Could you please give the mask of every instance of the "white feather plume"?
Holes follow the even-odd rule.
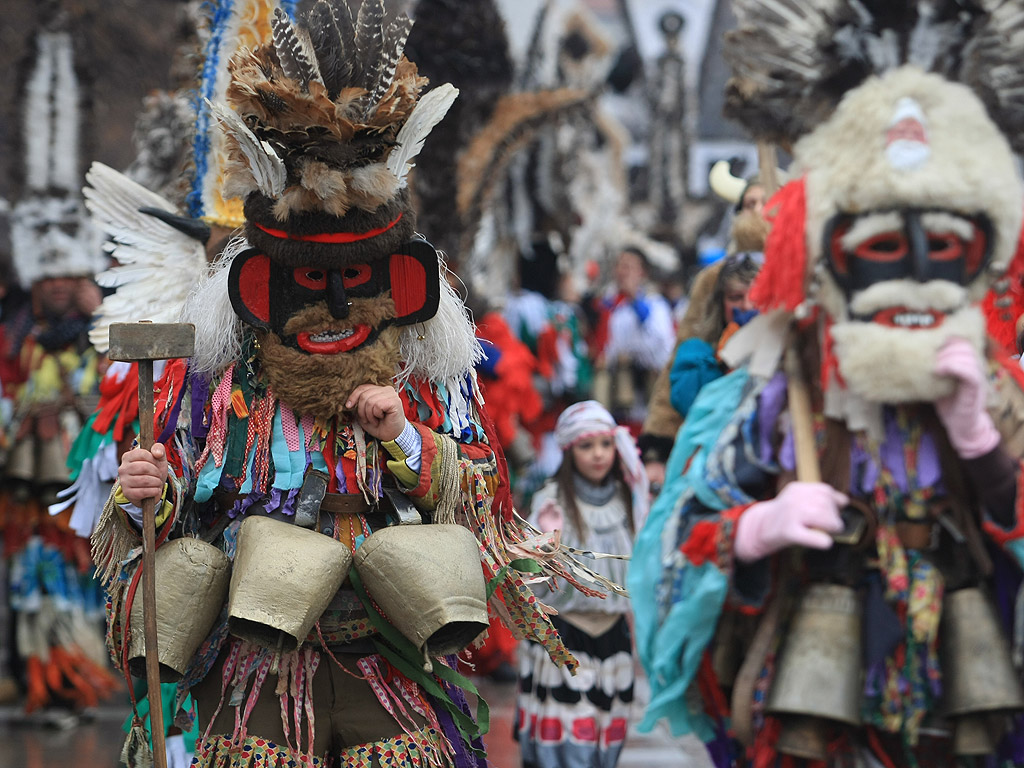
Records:
[[[191,360],[191,369],[194,373],[213,375],[222,371],[240,356],[243,324],[231,305],[228,284],[231,264],[237,255],[250,247],[244,235],[236,235],[228,243],[214,262],[204,266],[197,274],[196,284],[184,303],[178,321],[193,324],[196,329],[194,350]]]
[[[443,383],[457,390],[458,384],[485,355],[475,333],[475,328],[464,304],[453,288],[449,279],[451,273],[439,251],[440,288],[441,292],[438,310],[434,317],[424,322],[403,328],[400,338],[401,357],[405,365],[395,382],[402,384],[411,377]]]
[[[414,165],[413,161],[420,152],[429,133],[443,118],[459,94],[459,90],[449,83],[445,83],[431,90],[420,99],[395,139],[397,144],[388,157],[386,166],[398,179],[400,188],[406,187],[406,175]]]
[[[94,161],[86,177],[88,185],[83,191],[87,206],[97,227],[105,232],[112,242],[107,248],[120,264],[97,275],[99,285],[118,289],[105,299],[94,316],[94,325],[89,335],[90,341],[99,352],[106,352],[109,344],[109,324],[116,322],[133,322],[146,319],[156,322],[176,322],[186,297],[206,265],[205,249],[202,244],[159,219],[138,210],[145,206],[178,213],[172,204],[106,165]]]
[[[53,186],[71,193],[76,193],[81,181],[81,168],[80,164],[82,116],[80,105],[81,98],[79,81],[74,68],[74,53],[71,35],[65,32],[53,35],[54,48],[52,53],[54,62],[55,76],[53,99],[54,121],[52,155],[52,176],[50,180]]]
[[[224,131],[235,139],[247,162],[255,183],[264,195],[273,198],[279,197],[284,190],[286,182],[286,171],[284,163],[269,143],[259,139],[233,110],[221,104],[206,101]]]

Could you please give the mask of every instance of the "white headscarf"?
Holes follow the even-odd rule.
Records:
[[[597,401],[589,400],[576,403],[565,409],[557,419],[554,434],[559,447],[564,451],[583,438],[612,434],[625,482],[630,488],[633,504],[634,530],[639,531],[646,518],[649,505],[649,483],[636,443],[627,428],[617,425],[609,411]]]

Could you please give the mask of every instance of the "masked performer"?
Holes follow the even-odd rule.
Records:
[[[634,599],[638,648],[653,685],[645,727],[666,717],[676,733],[697,732],[716,765],[953,765],[963,758],[985,758],[987,765],[1019,765],[1024,757],[1024,696],[1010,650],[1022,551],[1019,426],[1020,385],[993,336],[997,322],[1011,318],[1019,259],[1024,193],[1009,141],[1020,137],[1019,64],[1007,45],[1023,31],[1019,3],[910,3],[898,9],[888,4],[739,2],[730,56],[737,75],[731,93],[733,113],[776,140],[791,140],[800,177],[783,188],[767,206],[774,219],[752,298],[764,313],[735,335],[723,356],[746,364],[702,389],[673,448],[666,485],[636,546],[629,582]],[[766,74],[762,57],[783,63]]]
[[[107,668],[102,641],[102,596],[88,554],[88,539],[77,535],[70,510],[51,517],[45,509],[70,479],[66,465],[69,448],[95,402],[104,360],[90,348],[86,338],[90,316],[102,298],[93,278],[108,262],[87,221],[81,198],[82,152],[87,133],[88,82],[82,75],[68,16],[56,3],[40,8],[39,22],[27,58],[20,102],[23,167],[19,195],[11,210],[11,244],[15,270],[30,299],[4,318],[0,331],[0,379],[14,410],[5,426],[11,444],[0,474],[0,517],[5,557],[9,557],[9,588],[4,595],[12,609],[17,662],[24,675],[26,711],[40,710],[42,720],[65,726],[75,721],[65,710],[92,707],[117,684]]]
[[[226,106],[214,107],[232,152],[224,194],[244,198],[245,236],[232,242],[192,293],[183,315],[197,324],[195,353],[182,375],[165,375],[157,398],[167,405],[157,426],[158,442],[125,453],[114,492],[94,535],[94,552],[110,590],[108,637],[115,656],[131,668],[141,657],[141,616],[135,553],[143,498],[157,498],[158,623],[173,629],[161,637],[164,671],[180,676],[178,701],[190,688],[199,710],[198,766],[257,766],[292,760],[310,765],[475,765],[481,762],[478,727],[469,716],[451,656],[487,628],[486,600],[517,636],[534,637],[562,664],[574,663],[519,573],[521,567],[575,579],[550,548],[533,545],[511,509],[503,466],[471,372],[480,351],[463,306],[446,282],[435,249],[416,235],[405,178],[427,132],[442,118],[457,92],[445,84],[420,95],[427,84],[401,52],[411,23],[403,14],[387,22],[380,1],[365,0],[354,17],[345,3],[318,2],[298,27],[279,10],[273,20],[273,41],[234,55]],[[137,756],[143,737],[130,733],[126,758]]]

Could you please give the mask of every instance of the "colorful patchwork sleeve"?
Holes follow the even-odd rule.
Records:
[[[388,462],[388,468],[402,484],[405,492],[422,511],[433,512],[440,507],[453,505],[471,488],[471,479],[481,475],[487,479],[486,486],[492,496],[496,489],[498,475],[496,461],[475,407],[475,395],[472,381],[467,378],[458,389],[412,380],[401,391],[408,420],[420,434],[422,442],[420,471],[416,474],[405,463],[406,456],[396,444],[384,443],[393,460]]]
[[[1013,458],[999,446],[987,455],[974,459],[964,461],[965,469],[975,489],[984,512],[982,526],[983,530],[992,540],[1005,549],[1024,567],[1024,470],[1024,463]]]

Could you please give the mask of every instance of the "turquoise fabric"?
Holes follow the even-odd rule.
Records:
[[[670,399],[673,406],[685,420],[697,396],[703,387],[722,376],[723,371],[712,347],[706,342],[698,338],[691,338],[682,342],[678,347],[670,372]]]
[[[728,577],[710,562],[694,567],[679,551],[678,531],[683,528],[686,503],[695,497],[707,508],[723,510],[725,505],[707,484],[703,474],[710,451],[742,400],[749,378],[745,369],[739,369],[706,385],[701,391],[676,439],[666,470],[666,482],[636,540],[627,581],[633,604],[637,651],[651,685],[651,700],[639,729],[649,732],[661,717],[666,719],[674,736],[692,733],[706,741],[714,737],[708,718],[688,706],[686,692],[697,673],[702,655],[712,638],[728,589]]]
[[[193,498],[196,503],[201,503],[209,500],[220,481],[223,469],[223,463],[219,468],[215,464],[214,458],[211,454],[203,466],[197,478],[196,485],[196,489]]]
[[[272,487],[283,490],[288,490],[301,486],[305,465],[305,459],[304,450],[290,451],[284,434],[281,408],[278,404],[273,420],[270,447],[274,473]],[[301,436],[301,425],[299,429]]]
[[[139,715],[143,719],[151,749],[152,743],[150,721],[150,709],[145,678],[136,678],[134,686],[137,703],[136,709]],[[174,725],[176,683],[165,683],[160,685],[165,733]],[[196,742],[199,736],[198,722],[194,718],[191,728],[187,731],[182,731],[186,751],[194,754]],[[127,734],[130,730],[133,721],[133,717],[130,713],[122,725],[122,731]],[[182,706],[186,711],[191,711],[193,707],[191,696],[187,696]]]
[[[1015,539],[1004,544],[1004,548],[1014,559],[1021,568],[1024,569],[1024,539]]]

